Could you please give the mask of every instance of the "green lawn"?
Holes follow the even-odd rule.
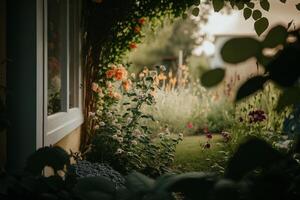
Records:
[[[212,148],[208,149],[204,149],[203,147],[208,139],[204,136],[191,136],[185,137],[183,141],[177,146],[175,158],[175,164],[174,169],[184,172],[191,171],[214,171],[212,172],[223,170],[219,165],[224,165],[224,161],[227,155],[222,151],[227,145],[224,143],[221,135],[214,135],[210,142]],[[215,164],[218,163],[218,165]]]

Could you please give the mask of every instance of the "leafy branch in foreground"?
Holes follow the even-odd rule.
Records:
[[[226,42],[221,50],[221,54],[224,61],[229,63],[236,64],[252,58],[256,58],[258,64],[264,67],[265,73],[261,75],[258,75],[247,80],[240,88],[237,93],[235,101],[238,101],[264,88],[264,84],[268,81],[271,81],[277,84],[281,88],[283,92],[279,99],[277,107],[278,112],[286,106],[293,105],[300,102],[299,83],[300,72],[299,67],[300,60],[298,55],[300,55],[300,34],[299,30],[288,32],[288,29],[281,25],[277,25],[271,29],[265,37],[263,41],[260,41],[254,38],[248,37],[233,38]],[[211,72],[208,72],[203,75],[202,80],[208,79],[207,75],[213,73],[213,69]],[[268,55],[265,50],[271,50],[275,52],[275,55]],[[215,82],[216,84],[223,80],[218,76],[214,76],[218,81]]]

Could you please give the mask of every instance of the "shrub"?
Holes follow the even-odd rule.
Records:
[[[142,111],[143,107],[154,104],[155,100],[153,94],[156,90],[156,86],[154,82],[155,72],[151,72],[146,68],[139,76],[135,78],[127,76],[127,71],[121,66],[112,66],[106,73],[108,80],[108,87],[99,89],[99,86],[95,84],[94,91],[99,94],[98,90],[101,90],[99,101],[98,110],[90,115],[93,120],[94,126],[94,135],[92,139],[91,151],[87,153],[87,159],[94,162],[103,162],[107,163],[115,169],[125,174],[133,170],[144,172],[152,176],[157,176],[168,171],[168,167],[170,167],[174,159],[175,146],[180,141],[182,136],[173,136],[168,132],[162,133],[159,138],[153,140],[151,131],[144,122],[150,120],[155,121],[152,115],[146,114]]]

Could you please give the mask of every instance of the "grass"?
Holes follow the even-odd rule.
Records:
[[[224,163],[227,155],[224,155],[224,152],[222,151],[226,146],[221,135],[214,134],[210,142],[211,145],[211,149],[204,149],[203,147],[207,140],[206,136],[191,136],[185,137],[183,141],[178,145],[177,145],[174,163],[174,168],[182,172],[195,171],[217,172],[216,171],[222,172]]]

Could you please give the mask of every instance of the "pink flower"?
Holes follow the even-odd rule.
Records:
[[[142,25],[145,24],[146,21],[145,18],[140,18],[139,20],[138,18],[138,23]]]
[[[207,133],[206,136],[208,139],[212,139],[212,134],[211,133]]]
[[[187,128],[192,129],[193,127],[193,125],[190,121],[187,125]]]
[[[92,89],[94,92],[98,92],[99,85],[97,83],[93,82],[92,85]]]

